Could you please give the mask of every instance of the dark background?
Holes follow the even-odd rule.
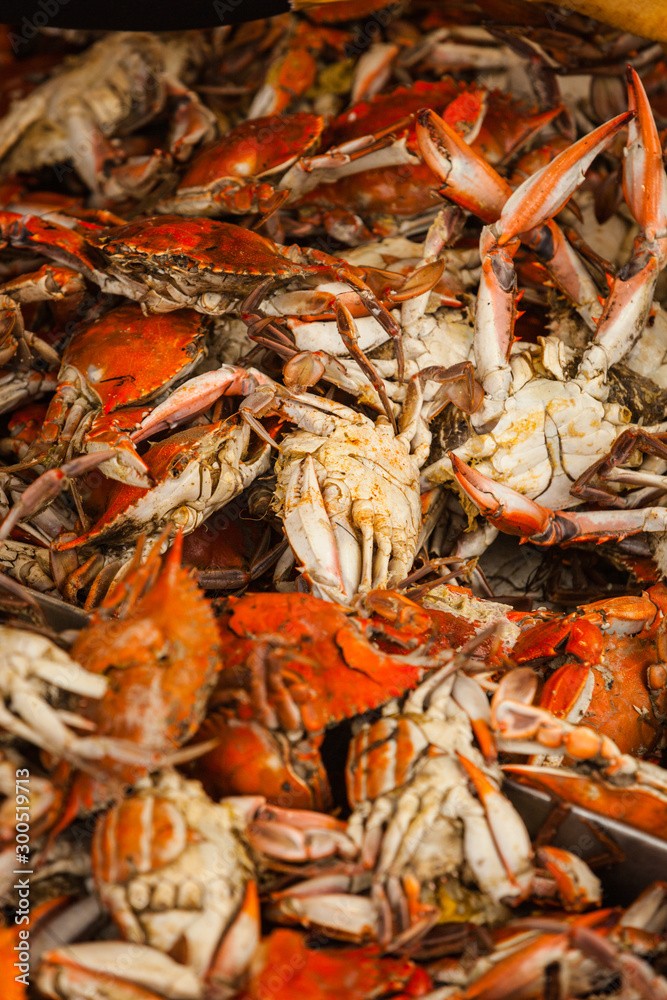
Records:
[[[20,30],[26,20],[36,27],[77,28],[119,30],[172,30],[202,28],[233,24],[274,15],[289,10],[288,0],[93,0],[30,0],[24,3],[17,0],[0,0],[0,22],[15,26]]]

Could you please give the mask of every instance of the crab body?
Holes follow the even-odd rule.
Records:
[[[485,162],[451,160],[462,145],[454,132],[427,110],[420,115],[420,140],[425,157],[447,177],[450,170],[470,170],[489,197],[486,218],[499,220],[484,228],[481,239],[482,275],[477,299],[474,346],[477,376],[484,391],[484,400],[471,421],[478,436],[490,431],[479,452],[473,440],[468,458],[492,459],[490,473],[497,469],[505,481],[497,482],[461,458],[459,440],[450,442],[450,453],[425,474],[453,474],[466,497],[500,529],[546,545],[561,541],[613,538],[644,531],[664,532],[667,522],[663,507],[569,513],[567,508],[586,500],[602,501],[605,506],[628,507],[627,501],[616,497],[617,484],[658,485],[664,480],[649,467],[638,472],[622,468],[638,450],[664,459],[667,453],[661,438],[667,425],[649,423],[650,404],[657,399],[665,408],[661,390],[646,379],[637,414],[610,408],[610,369],[632,350],[645,329],[659,272],[666,259],[663,239],[657,235],[665,226],[667,181],[658,152],[657,130],[639,76],[628,69],[630,111],[611,120],[563,151],[508,197],[502,182]],[[592,160],[626,124],[630,131],[623,182],[626,198],[643,231],[630,261],[618,273],[596,327],[596,333],[571,373],[554,357],[554,344],[543,343],[540,360],[562,385],[561,402],[554,404],[551,387],[539,385],[540,374],[530,365],[513,363],[511,355],[516,294],[516,276],[513,261],[521,240],[542,249],[556,280],[566,272],[574,301],[580,300],[591,324],[595,320],[575,271],[565,265],[572,260],[561,235],[550,221],[581,183]],[[520,406],[522,390],[538,374],[537,392],[525,395],[526,407]],[[638,425],[622,428],[634,414]],[[517,465],[516,488],[509,484]],[[552,399],[545,408],[543,395]]]
[[[349,897],[352,882],[342,871],[339,882],[318,884],[318,878],[275,894],[272,913],[279,921],[312,923],[345,940],[377,940],[391,950],[393,941],[416,940],[438,921],[493,921],[506,914],[504,903],[517,904],[535,887],[532,847],[522,819],[500,791],[501,771],[493,759],[493,744],[489,737],[489,705],[477,682],[447,666],[429,676],[402,701],[386,703],[381,718],[374,722],[359,720],[349,753],[347,768],[348,795],[353,808],[348,824],[348,836],[359,848],[361,863],[369,875],[370,897]],[[581,908],[599,898],[599,882],[577,858],[561,858],[563,881],[571,886],[581,880],[582,893],[572,893],[571,908]],[[485,733],[486,759],[473,744],[473,723],[477,734]]]
[[[144,32],[113,33],[95,44],[14,105],[0,125],[0,154],[3,174],[30,171],[42,166],[73,160],[78,173],[92,191],[116,199],[146,193],[164,171],[165,154],[160,152],[117,165],[122,156],[112,138],[126,135],[157,116],[171,96],[182,105],[175,115],[169,149],[178,160],[187,158],[195,144],[214,133],[214,117],[184,85],[183,79],[191,77],[191,69],[201,63],[206,48],[196,31],[162,39]]]
[[[396,434],[382,416],[374,423],[361,413],[309,394],[303,394],[297,399],[284,401],[281,410],[301,428],[284,437],[277,467],[277,506],[283,518],[287,537],[316,594],[347,603],[358,590],[392,586],[409,572],[415,555],[421,520],[421,506],[419,488],[419,459],[411,446],[416,433],[413,422]]]
[[[105,291],[139,301],[146,312],[167,312],[186,307],[211,315],[222,315],[235,303],[263,284],[279,286],[296,279],[301,281],[326,275],[348,282],[370,310],[391,333],[396,331],[396,324],[362,279],[363,272],[341,260],[311,248],[283,247],[252,231],[232,224],[205,218],[185,218],[175,215],[152,216],[121,226],[96,231],[86,238],[77,232],[36,217],[23,217],[11,212],[1,212],[0,223],[4,237],[16,247],[32,247],[80,271]]]
[[[452,654],[441,635],[438,648],[430,649],[436,628],[428,628],[428,615],[407,599],[395,595],[407,619],[420,622],[412,641],[417,651],[405,656],[382,653],[368,638],[384,628],[381,620],[375,626],[333,604],[308,595],[293,593],[272,593],[228,599],[227,610],[219,620],[224,664],[209,706],[208,717],[196,736],[198,741],[214,736],[221,744],[193,765],[195,774],[213,794],[262,794],[279,804],[288,792],[293,805],[321,808],[329,801],[328,781],[318,752],[326,727],[381,705],[392,695],[415,685],[426,667]]]
[[[196,782],[187,782],[175,775],[163,774],[154,785],[149,783],[115,805],[97,821],[92,846],[92,866],[96,887],[102,903],[108,906],[126,941],[149,945],[169,954],[178,943],[182,962],[201,979],[226,975],[222,960],[216,969],[216,951],[236,920],[249,937],[243,951],[251,954],[258,937],[258,908],[253,867],[238,830],[238,820],[229,807],[211,802]]]
[[[80,632],[71,652],[100,683],[106,679],[106,697],[98,704],[82,704],[81,709],[95,725],[97,738],[101,740],[104,781],[82,773],[76,777],[69,805],[71,814],[81,805],[107,801],[117,782],[132,783],[162,756],[189,740],[203,717],[207,699],[220,666],[218,635],[210,606],[191,577],[180,565],[181,543],[179,535],[162,563],[158,554],[165,535],[155,543],[144,564],[131,567],[109,592],[87,627]],[[118,741],[137,751],[114,756],[113,747]],[[112,749],[104,755],[105,737]],[[142,559],[140,546],[135,560]],[[119,617],[109,617],[115,610]]]
[[[143,278],[149,290],[148,303],[155,308],[153,297],[174,302],[168,309],[176,308],[175,301],[181,296],[183,306],[190,303],[185,301],[194,295],[203,312],[207,307],[213,314],[223,301],[244,296],[265,279],[270,278],[279,284],[303,275],[303,268],[267,238],[227,223],[198,218],[184,220],[179,216],[163,215],[107,230],[91,239],[91,245],[101,251],[105,260],[107,273],[121,285],[126,277],[129,284]]]
[[[388,993],[397,1000],[426,995],[432,986],[428,973],[409,959],[383,956],[376,944],[358,948],[310,948],[302,933],[288,929],[277,929],[261,942],[250,968],[250,980],[237,1000],[260,1000],[269,989],[276,1000],[334,1000],[344,988],[347,1000],[372,1000]],[[281,970],[280,978],[276,978],[276,968]]]
[[[268,470],[270,460],[269,445],[262,443],[255,451],[251,447],[252,433],[248,425],[235,416],[222,421],[186,428],[152,446],[142,458],[155,485],[148,488],[115,482],[108,485],[106,509],[89,530],[78,536],[54,543],[56,550],[62,551],[89,543],[110,542],[117,544],[133,541],[141,532],[157,533],[171,520],[185,533],[193,531],[209,516],[242,492],[257,476]]]
[[[571,723],[582,723],[610,737],[623,753],[647,755],[660,743],[667,706],[664,626],[665,594],[663,585],[657,585],[640,597],[619,598],[582,607],[571,615],[539,621],[524,620],[521,634],[511,654],[516,663],[543,667],[545,681],[538,704]]]
[[[371,234],[386,236],[408,231],[434,216],[442,204],[437,179],[429,164],[420,160],[414,120],[409,120],[407,131],[397,136],[392,146],[376,154],[379,162],[373,163],[370,158],[363,158],[356,164],[361,176],[332,179],[291,200],[301,228],[319,226],[343,242],[354,244],[370,239]],[[425,106],[436,109],[446,122],[474,148],[487,148],[495,161],[503,155],[481,138],[487,111],[495,112],[502,103],[502,95],[473,87],[462,89],[450,78],[445,77],[436,83],[417,82],[410,87],[401,87],[358,104],[335,119],[324,133],[323,145],[351,142],[368,133],[376,135],[386,133],[393,127],[398,131],[397,108],[403,117],[416,114]],[[527,113],[525,108],[517,103],[513,108],[501,109],[512,123],[509,130],[513,135],[508,147],[518,146],[550,122],[557,113],[558,109],[543,113]]]
[[[485,403],[469,418],[472,432],[460,443],[465,431],[462,419],[451,413],[443,423],[437,448],[452,453],[488,477],[554,510],[575,506],[581,501],[570,489],[600,455],[610,451],[619,434],[632,427],[633,412],[639,399],[617,383],[568,376],[576,364],[576,354],[555,337],[545,337],[536,345],[516,345],[510,359],[512,384],[500,414],[493,403]],[[667,394],[646,380],[642,385],[646,414],[661,413],[667,405]],[[448,477],[449,463],[446,459],[424,469],[423,483],[432,484]]]
[[[56,394],[51,402],[40,432],[29,451],[48,467],[61,458],[83,450],[102,450],[114,445],[122,449],[122,455],[104,463],[102,469],[105,474],[141,485],[146,483],[145,465],[136,453],[125,428],[120,427],[114,415],[117,410],[149,403],[188,375],[203,355],[205,326],[200,316],[191,310],[182,310],[166,315],[144,315],[138,305],[129,304],[118,307],[85,327],[72,338],[63,355]]]
[[[243,122],[219,140],[201,150],[193,159],[173,196],[158,204],[159,212],[213,216],[227,214],[265,213],[274,211],[289,194],[288,190],[278,191],[280,176],[301,156],[306,154],[318,143],[324,123],[320,116],[300,113],[292,115],[271,115]]]
[[[546,923],[539,922],[533,927],[504,928],[492,931],[494,946],[490,954],[478,957],[464,971],[458,959],[446,958],[432,964],[429,970],[446,995],[461,1000],[492,997],[503,1000],[518,996],[526,1000],[535,1000],[544,994],[549,969],[557,968],[560,981],[567,984],[567,993],[573,997],[585,996],[611,988],[612,982],[620,973],[623,980],[642,982],[642,990],[660,997],[664,991],[663,983],[643,957],[654,953],[664,933],[663,907],[665,890],[664,883],[655,882],[624,911],[597,909],[585,914],[569,916],[567,920],[551,919]]]

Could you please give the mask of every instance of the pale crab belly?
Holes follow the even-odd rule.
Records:
[[[318,479],[327,513],[332,522],[345,526],[353,535],[358,533],[354,525],[356,503],[371,504],[376,530],[392,538],[392,548],[414,554],[421,524],[421,507],[418,464],[398,446],[394,447],[388,442],[377,443],[375,448],[362,454],[334,436],[313,454]],[[289,474],[289,465],[282,472]]]
[[[457,452],[465,460],[472,461],[481,473],[552,509],[566,509],[580,502],[570,492],[573,482],[610,449],[621,428],[607,417],[608,406],[579,390],[543,380],[533,382],[528,390],[510,398],[505,412],[492,432],[469,439]]]
[[[128,506],[121,517],[110,523],[99,535],[107,541],[128,541],[133,539],[142,531],[155,531],[168,520],[172,520],[187,533],[192,531],[209,515],[240,492],[243,487],[236,472],[225,465],[213,474],[199,459],[193,459],[176,479],[169,477]]]
[[[339,513],[358,500],[370,500],[378,511],[383,510],[393,523],[403,524],[408,535],[418,533],[421,506],[418,475],[406,476],[404,469],[398,470],[399,475],[389,475],[382,466],[370,460],[353,455],[337,456],[335,461],[321,461],[328,458],[325,453],[314,456],[321,464],[323,471],[322,487],[326,506]]]

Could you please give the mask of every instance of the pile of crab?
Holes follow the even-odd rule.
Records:
[[[30,42],[10,27],[0,31],[0,662],[0,955],[8,1000],[241,1000],[409,997],[466,1000],[613,995],[667,1000],[667,883],[628,878],[628,843],[667,858],[667,588],[667,320],[661,306],[667,257],[667,176],[663,162],[667,66],[661,46],[576,15],[527,4],[382,3],[343,0],[247,25],[173,34],[42,31]],[[573,814],[592,836],[567,834]]]

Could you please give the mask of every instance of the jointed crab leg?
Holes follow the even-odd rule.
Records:
[[[417,134],[422,156],[429,167],[443,183],[441,193],[488,224],[496,223],[503,213],[504,207],[513,194],[511,186],[443,120],[431,110],[425,109],[418,115]],[[585,322],[593,329],[600,310],[598,289],[577,254],[555,222],[548,220],[525,232],[519,233],[522,242],[533,250],[559,287],[572,299]]]
[[[38,477],[24,492],[0,526],[0,540],[8,538],[21,518],[30,516],[53,499],[69,484],[70,480],[83,475],[116,456],[114,450],[108,450],[82,456],[66,463],[58,469],[50,470]]]
[[[549,545],[574,540],[587,540],[602,541],[614,538],[620,539],[637,532],[667,531],[667,508],[653,507],[638,509],[591,511],[554,511],[537,503],[506,485],[495,482],[469,466],[450,451],[450,457],[457,482],[466,495],[495,526],[505,533],[519,535],[538,545]]]
[[[507,398],[511,382],[511,373],[508,363],[509,350],[512,342],[516,280],[513,258],[518,248],[520,235],[544,224],[548,219],[557,214],[584,179],[586,171],[595,157],[604,150],[621,128],[634,116],[634,112],[626,112],[601,126],[564,151],[547,166],[526,180],[507,201],[497,222],[485,228],[481,236],[482,272],[477,302],[475,330],[475,357],[478,376],[486,393],[498,402]]]
[[[657,129],[644,87],[634,68],[628,66],[628,89],[629,107],[634,116],[629,123],[624,165],[623,184],[625,200],[642,230],[636,240],[631,260],[620,270],[613,283],[597,328],[597,335],[585,352],[578,373],[587,378],[621,360],[632,348],[643,332],[650,312],[658,276],[667,263],[667,178],[663,167],[662,150]]]

